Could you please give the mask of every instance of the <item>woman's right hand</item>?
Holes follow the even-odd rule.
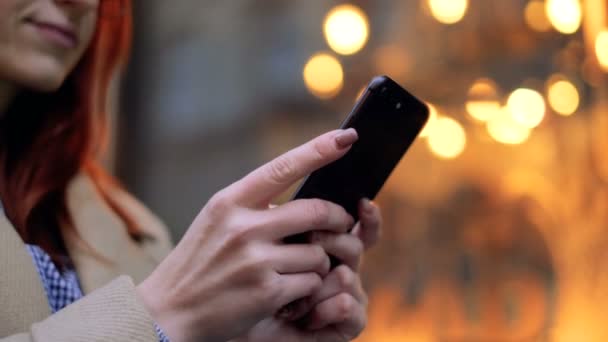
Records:
[[[353,218],[340,206],[322,200],[296,200],[277,207],[269,208],[270,201],[298,180],[315,170],[342,157],[359,137],[353,129],[329,132],[279,157],[214,195],[202,210],[177,246],[152,274],[137,287],[138,294],[154,319],[173,342],[186,341],[225,341],[242,334],[264,318],[271,316],[288,303],[311,295],[321,287],[323,277],[329,272],[330,264],[329,257],[321,246],[309,244],[282,244],[285,237],[313,230],[346,233],[354,224]]]

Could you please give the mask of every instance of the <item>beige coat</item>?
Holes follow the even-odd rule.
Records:
[[[66,238],[66,245],[74,263],[85,297],[51,316],[47,299],[31,257],[11,223],[0,214],[0,342],[15,341],[19,342],[32,341],[158,341],[152,319],[136,296],[135,285],[146,277],[170,250],[171,246],[168,234],[162,223],[132,197],[124,192],[117,192],[111,195],[125,206],[141,226],[148,238],[139,243],[133,241],[128,235],[123,222],[103,201],[88,176],[80,175],[71,182],[68,189],[68,206],[80,237],[111,263],[106,262],[95,256],[80,242],[73,238]]]

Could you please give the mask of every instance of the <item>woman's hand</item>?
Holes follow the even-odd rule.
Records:
[[[322,287],[322,280],[329,272],[330,262],[324,249],[318,245],[304,244],[285,245],[281,241],[289,236],[306,232],[312,228],[337,233],[345,233],[354,225],[353,218],[339,206],[322,200],[297,200],[272,209],[268,208],[271,200],[295,182],[313,171],[343,156],[358,138],[353,129],[330,132],[277,158],[216,194],[202,210],[176,248],[136,290],[152,316],[173,342],[186,341],[225,341],[242,334],[264,318],[272,316],[283,306],[297,299],[310,296]]]
[[[366,311],[367,305],[367,297],[362,287],[360,278],[357,272],[363,250],[372,247],[379,237],[381,224],[381,216],[378,207],[367,201],[362,201],[359,209],[361,221],[350,234],[340,234],[325,232],[315,232],[312,237],[313,243],[321,245],[328,253],[340,259],[342,264],[334,269],[324,279],[322,287],[310,297],[293,303],[286,309],[281,310],[279,315],[267,318],[259,323],[245,335],[231,342],[264,342],[278,339],[282,342],[338,342],[349,341],[358,336],[366,325],[367,317]]]

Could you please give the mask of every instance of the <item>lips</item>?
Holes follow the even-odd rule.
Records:
[[[61,24],[43,20],[29,19],[25,22],[35,27],[39,31],[41,35],[52,43],[59,45],[65,48],[73,48],[77,46],[78,42],[78,37],[73,27],[68,24]]]

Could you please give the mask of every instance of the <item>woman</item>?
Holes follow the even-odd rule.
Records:
[[[124,61],[130,41],[130,0],[1,0],[0,5],[0,197],[6,215],[0,215],[0,336],[10,341],[149,341],[168,338],[174,341],[344,341],[354,338],[364,328],[366,300],[357,271],[362,250],[376,241],[380,224],[379,209],[366,199],[360,203],[361,222],[357,223],[339,206],[319,200],[297,200],[278,207],[269,207],[270,201],[297,180],[316,169],[343,156],[358,138],[353,130],[329,132],[273,160],[213,196],[197,216],[181,241],[172,250],[165,230],[157,219],[113,181],[95,160],[103,146],[105,129],[103,112],[108,86],[116,68]],[[294,234],[310,233],[312,244],[282,244],[283,239]],[[331,271],[328,254],[343,262]]]

